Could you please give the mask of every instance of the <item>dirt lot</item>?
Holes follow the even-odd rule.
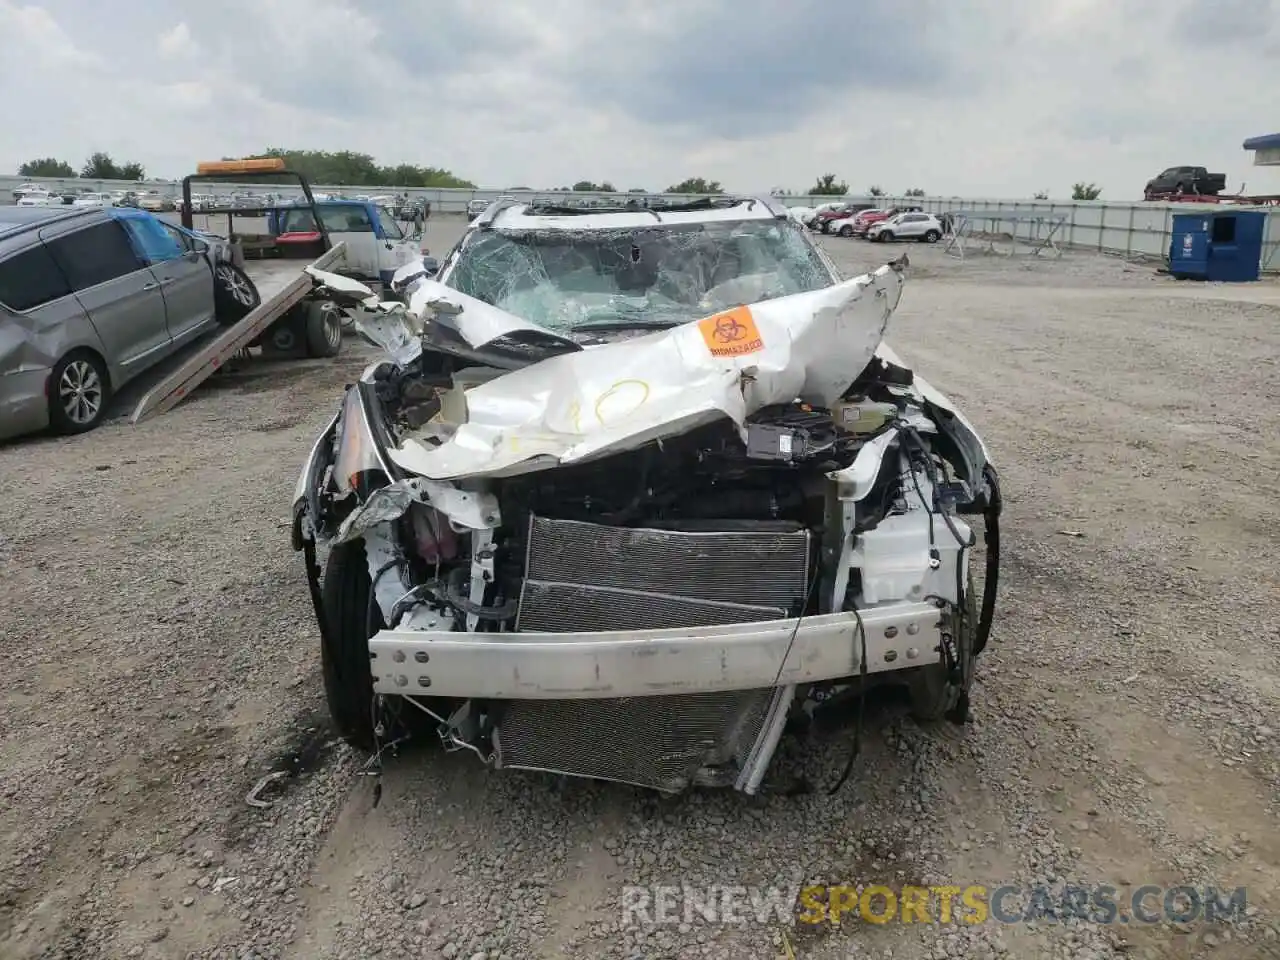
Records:
[[[300,561],[288,548],[289,498],[305,452],[366,356],[351,344],[342,361],[250,366],[207,386],[174,412],[136,428],[119,421],[76,440],[32,439],[0,448],[0,958],[486,958],[618,957],[829,958],[1278,956],[1280,881],[1280,580],[1274,562],[1280,446],[1280,313],[1274,288],[1176,284],[1144,267],[1083,255],[1052,262],[946,259],[938,248],[910,247],[916,270],[890,333],[898,352],[967,409],[1000,463],[1006,492],[1005,578],[992,645],[980,664],[974,723],[963,735],[917,729],[891,702],[868,709],[866,744],[849,783],[836,795],[698,793],[670,800],[626,788],[487,771],[467,757],[417,749],[390,760],[375,808],[371,781],[325,728],[314,627]],[[1247,886],[1248,909],[1233,924],[865,924],[784,928],[778,922],[622,924],[625,884],[772,885],[794,892],[803,883],[1039,884]],[[848,731],[787,744],[783,761],[827,783],[850,749]],[[884,248],[832,238],[826,245],[849,271],[876,264]],[[265,772],[290,771],[269,810],[247,807],[244,794]],[[443,252],[457,235],[458,222],[432,224],[427,242]]]

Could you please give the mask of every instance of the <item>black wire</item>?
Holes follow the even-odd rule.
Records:
[[[850,775],[855,761],[860,754],[865,703],[866,681],[868,676],[867,649],[865,626],[855,603],[852,609],[856,619],[861,643],[859,677],[859,698],[858,707],[850,752],[843,769],[835,784],[826,791],[826,796],[832,796],[844,785]]]
[[[796,619],[796,623],[776,672],[774,680],[770,686],[774,687],[778,686],[781,675],[798,634],[800,627],[812,598],[820,577],[821,564],[815,564],[805,596],[804,603]]]

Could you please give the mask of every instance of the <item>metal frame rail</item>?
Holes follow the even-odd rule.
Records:
[[[985,253],[997,255],[996,243],[998,238],[1008,236],[1012,246],[1006,255],[1012,257],[1020,245],[1029,247],[1031,255],[1038,257],[1047,250],[1059,259],[1063,252],[1054,239],[1068,220],[1067,216],[1049,217],[963,211],[953,213],[954,227],[942,252],[964,259],[965,255],[965,240],[986,239]],[[1019,227],[1027,225],[1026,236],[1019,235]],[[980,223],[984,226],[975,234],[974,223]],[[996,229],[1002,225],[1008,225],[1008,230]]]
[[[340,241],[310,264],[299,261],[298,276],[271,299],[262,303],[237,323],[221,331],[211,343],[189,358],[177,369],[142,397],[130,418],[130,422],[135,424],[171,409],[295,305],[304,299],[316,283],[304,270],[308,266],[323,270],[329,268],[345,255],[345,242]]]

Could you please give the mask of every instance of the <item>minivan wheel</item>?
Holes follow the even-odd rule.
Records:
[[[939,232],[931,229],[923,235],[923,240],[928,243],[936,243],[940,238]]]
[[[86,432],[98,426],[103,418],[110,393],[109,384],[105,366],[99,358],[87,351],[75,351],[62,358],[52,369],[49,381],[49,417],[51,426],[58,432],[64,434],[76,434]]]
[[[214,270],[214,289],[215,315],[218,323],[224,326],[234,324],[243,318],[260,304],[260,295],[252,280],[243,270],[231,263],[223,261],[216,264]]]
[[[839,232],[841,236],[847,238],[853,236],[853,231],[852,226],[846,225],[841,228]]]

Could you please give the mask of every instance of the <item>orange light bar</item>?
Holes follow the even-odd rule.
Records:
[[[283,158],[272,157],[251,159],[201,162],[197,166],[197,175],[218,174],[249,174],[273,172],[285,170],[285,162]]]

